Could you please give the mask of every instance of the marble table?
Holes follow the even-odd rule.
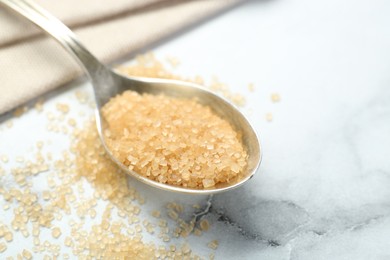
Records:
[[[219,248],[214,252],[217,259],[390,259],[390,14],[390,2],[383,0],[331,0],[323,1],[301,0],[270,0],[266,1],[250,1],[176,38],[164,43],[153,50],[157,57],[175,56],[182,62],[177,72],[184,75],[201,75],[207,79],[216,74],[222,82],[227,82],[232,91],[244,95],[247,101],[243,109],[261,136],[263,159],[259,172],[245,185],[235,190],[214,196],[207,218],[213,227],[201,237],[191,237],[187,239],[194,252],[206,257],[212,252],[205,244],[212,239],[219,239]],[[69,145],[68,139],[46,131],[45,115],[32,111],[15,120],[11,129],[6,125],[10,115],[2,115],[0,129],[0,155],[6,153],[11,157],[27,153],[38,139],[51,139],[50,149],[58,154]],[[166,202],[175,201],[188,205],[207,202],[207,197],[193,197],[163,192],[135,183],[148,202],[143,209],[163,207]],[[77,104],[73,92],[82,89],[89,92],[89,84],[83,81],[76,81],[46,96],[45,109],[54,109],[57,102],[66,102],[90,115],[93,109]],[[29,247],[32,241],[17,235],[18,244],[10,247],[3,256],[16,255],[20,246]],[[1,186],[12,185],[7,176],[1,176]],[[0,220],[5,222],[12,214],[8,211],[3,211]],[[281,98],[280,102],[272,102],[270,96],[277,92]],[[254,83],[255,89],[252,93],[248,88],[249,83]],[[273,115],[272,123],[265,118],[268,113]],[[79,121],[84,120],[74,112]]]

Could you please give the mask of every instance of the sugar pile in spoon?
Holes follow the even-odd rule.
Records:
[[[146,177],[161,183],[191,188],[210,188],[220,183],[227,183],[239,179],[247,163],[247,154],[241,142],[241,138],[228,122],[214,114],[209,107],[201,105],[193,99],[175,98],[162,95],[139,94],[131,91],[127,91],[110,100],[102,109],[103,116],[108,126],[104,134],[107,144],[114,156],[131,170]]]

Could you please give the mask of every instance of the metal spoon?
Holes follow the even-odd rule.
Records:
[[[258,138],[254,130],[248,121],[234,106],[224,99],[198,85],[190,83],[172,80],[145,78],[128,77],[120,75],[110,69],[100,62],[78,41],[74,33],[61,22],[45,10],[34,3],[26,0],[0,0],[0,3],[26,18],[44,30],[62,45],[68,52],[74,56],[89,77],[93,86],[96,103],[96,109],[95,113],[98,132],[104,146],[113,161],[115,161],[126,173],[147,184],[154,187],[169,191],[181,192],[195,194],[210,194],[225,191],[239,186],[251,178],[256,172],[259,166],[261,159],[260,146]],[[162,93],[169,96],[186,98],[197,97],[199,102],[212,108],[216,114],[231,123],[235,130],[242,134],[242,139],[244,147],[248,154],[248,164],[242,178],[236,182],[221,184],[209,189],[194,189],[175,186],[165,184],[154,181],[129,170],[119,161],[114,157],[106,145],[104,140],[103,131],[105,124],[100,112],[103,105],[111,98],[121,93],[126,90],[131,90],[140,93],[148,93],[155,94]]]

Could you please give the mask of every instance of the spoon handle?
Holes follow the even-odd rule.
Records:
[[[98,59],[89,52],[77,38],[75,34],[65,25],[60,21],[48,12],[36,4],[27,0],[0,0],[0,3],[7,7],[11,10],[26,18],[45,31],[62,45],[69,53],[73,55],[86,72],[90,78],[94,78],[94,75],[103,73],[107,70],[104,65],[100,63]]]

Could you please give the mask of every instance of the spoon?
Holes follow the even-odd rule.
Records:
[[[103,64],[86,49],[77,39],[74,33],[60,21],[45,10],[34,3],[27,0],[0,0],[0,3],[17,13],[23,16],[45,31],[62,45],[77,60],[88,76],[92,84],[96,103],[96,109],[95,114],[98,133],[107,152],[111,158],[123,171],[141,181],[151,186],[165,190],[170,191],[194,194],[211,194],[229,190],[237,187],[249,180],[256,172],[260,164],[261,159],[260,146],[257,135],[253,128],[243,114],[238,111],[233,105],[226,100],[207,90],[201,86],[195,84],[173,80],[146,78],[132,77],[123,76],[110,69]],[[131,90],[140,93],[160,94],[181,98],[190,98],[197,97],[199,103],[208,106],[218,115],[229,122],[237,132],[241,133],[243,145],[248,154],[248,161],[243,173],[243,177],[235,182],[218,184],[214,187],[206,189],[195,189],[176,186],[165,184],[149,179],[130,170],[112,155],[105,142],[103,132],[105,122],[100,112],[103,105],[108,102],[111,98],[121,93],[126,90]]]

